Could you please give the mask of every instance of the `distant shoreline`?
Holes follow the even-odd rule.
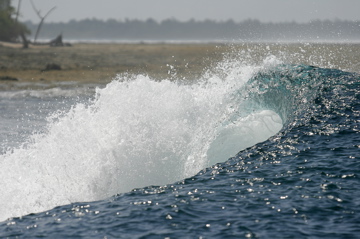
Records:
[[[0,42],[0,85],[11,85],[16,88],[19,83],[32,83],[53,84],[57,82],[75,81],[81,84],[88,83],[105,84],[111,81],[119,74],[147,74],[157,79],[165,79],[169,77],[168,73],[170,69],[170,65],[176,67],[178,74],[197,76],[201,75],[204,69],[210,65],[214,61],[220,61],[222,56],[221,54],[226,50],[226,46],[219,47],[217,44],[163,44],[159,43],[155,44],[117,44],[112,43],[104,44],[84,43],[74,44],[68,47],[51,47],[47,45],[30,45],[30,49],[22,49],[22,44],[18,43],[6,43]],[[60,69],[49,68],[49,64],[59,66]]]
[[[227,56],[242,61],[246,64],[260,64],[267,57],[272,55],[284,58],[287,64],[305,64],[328,68],[333,68],[360,73],[360,43],[353,44],[349,43],[241,43],[234,44],[212,43],[150,43],[108,43],[104,44],[86,43],[75,43],[69,47],[52,47],[44,45],[30,45],[30,49],[21,49],[21,44],[4,43],[0,41],[0,90],[12,88],[29,87],[33,84],[51,85],[60,82],[75,82],[79,84],[91,83],[100,84],[110,83],[118,74],[141,74],[148,75],[155,80],[170,79],[176,79],[195,80],[200,78],[206,71],[215,69],[217,64]]]

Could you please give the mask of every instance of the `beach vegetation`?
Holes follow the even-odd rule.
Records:
[[[27,27],[27,26],[22,23],[18,22],[17,19],[18,14],[16,11],[16,9],[11,6],[10,7],[9,1],[0,0],[0,41],[13,42],[17,41],[19,38],[23,38],[26,34],[30,34],[30,30]]]

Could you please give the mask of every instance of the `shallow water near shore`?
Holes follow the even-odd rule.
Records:
[[[120,74],[110,84],[73,86],[63,85],[33,89],[4,90],[0,92],[1,125],[0,156],[2,191],[0,197],[1,237],[33,237],[40,236],[55,237],[174,238],[190,237],[233,238],[313,237],[340,238],[356,238],[359,232],[359,165],[359,78],[357,66],[333,57],[334,53],[325,47],[311,52],[304,48],[302,55],[284,49],[276,56],[272,54],[271,45],[231,51],[196,78],[182,77],[175,68],[169,67],[168,79],[158,79],[152,75]]]

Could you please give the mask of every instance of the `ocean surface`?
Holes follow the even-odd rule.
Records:
[[[303,57],[286,51],[277,56],[269,54],[255,64],[250,59],[258,53],[251,50],[224,55],[224,60],[207,69],[199,79],[177,79],[173,70],[168,80],[159,81],[146,75],[120,75],[107,85],[78,85],[70,83],[53,86],[40,85],[32,89],[9,89],[0,91],[0,238],[21,238],[45,237],[50,238],[316,238],[360,238],[360,127],[360,68],[351,65],[351,71],[340,69],[336,56],[327,61],[323,56],[334,56],[330,50],[309,53],[312,64],[303,64]]]

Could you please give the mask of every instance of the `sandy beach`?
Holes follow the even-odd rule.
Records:
[[[242,57],[248,62],[258,62],[271,55],[281,56],[289,63],[317,65],[322,67],[335,68],[356,72],[360,72],[360,57],[357,53],[360,48],[360,44],[249,44],[163,44],[159,43],[153,44],[95,44],[79,43],[66,47],[32,46],[28,49],[22,49],[20,45],[0,42],[0,84],[15,87],[15,82],[38,83],[49,83],[69,81],[81,83],[108,83],[118,74],[124,73],[145,74],[158,80],[169,79],[169,75],[176,73],[176,77],[182,79],[197,79],[205,71],[211,68],[225,57],[231,54],[233,58]],[[54,69],[54,65],[60,69]]]
[[[28,49],[22,49],[19,45],[3,44],[0,44],[0,77],[13,78],[23,82],[44,82],[75,81],[85,83],[106,83],[112,80],[117,74],[126,72],[137,74],[147,74],[161,79],[167,77],[169,71],[172,67],[176,70],[177,74],[185,74],[190,71],[192,75],[199,74],[213,62],[221,59],[224,48],[214,44],[74,44],[69,47],[32,46]],[[60,66],[60,69],[47,69],[47,65],[55,65]]]

